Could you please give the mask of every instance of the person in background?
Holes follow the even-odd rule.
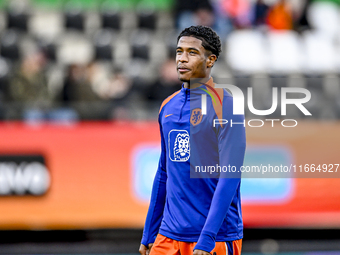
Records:
[[[212,27],[220,36],[223,42],[233,28],[230,19],[226,12],[222,8],[224,0],[175,0],[175,6],[174,10],[175,16],[176,26],[179,31],[183,30],[183,29],[192,25],[200,25]]]
[[[174,60],[172,59],[167,59],[163,64],[159,71],[160,75],[160,76],[150,87],[146,92],[146,97],[149,101],[153,103],[153,102],[157,104],[157,107],[159,107],[160,103],[167,97],[179,89],[181,84],[179,80],[178,81],[178,76],[176,70],[176,64]]]
[[[50,97],[48,92],[47,81],[46,77],[44,74],[45,59],[43,54],[40,52],[34,52],[25,57],[22,61],[18,70],[14,75],[10,82],[9,92],[10,96],[13,101],[17,101],[35,103],[50,101]]]
[[[254,7],[254,13],[253,26],[259,26],[266,25],[266,20],[269,7],[263,0],[257,0]]]
[[[302,11],[298,17],[296,23],[297,30],[300,32],[311,29],[310,22],[309,24],[308,11],[310,6],[312,2],[312,0],[305,0],[302,10]]]
[[[94,91],[100,98],[104,105],[106,105],[107,117],[109,119],[114,119],[119,120],[130,119],[131,115],[129,110],[129,106],[131,102],[132,86],[132,81],[125,74],[121,69],[117,68],[108,70],[104,68],[97,64],[93,66],[89,75],[89,80]]]
[[[112,115],[116,115],[112,113],[113,109],[120,101],[124,101],[129,93],[131,85],[130,81],[121,71],[117,70],[112,73],[96,62],[92,62],[86,66],[78,65],[74,64],[69,67],[68,74],[65,80],[63,91],[63,101],[69,106],[67,107],[75,108],[81,119],[111,119]]]
[[[213,25],[214,19],[212,6],[209,0],[176,0],[175,3],[174,12],[175,16],[176,26],[179,30],[183,30],[184,28],[198,23],[198,24],[203,25],[199,23],[203,22],[205,26],[206,25]]]
[[[89,75],[91,72],[91,64],[85,66],[77,64],[71,64],[68,69],[68,73],[64,83],[63,91],[62,92],[63,96],[63,100],[66,105],[65,106],[75,110],[80,119],[98,119],[99,115],[97,108],[97,104],[100,100],[100,98],[95,92],[92,87],[89,79]]]
[[[71,64],[68,69],[68,74],[64,84],[63,97],[65,101],[96,101],[100,99],[98,95],[94,91],[89,80],[89,74],[91,73],[91,69],[93,64],[89,64],[88,66],[84,66],[75,64]]]
[[[267,19],[267,23],[270,28],[274,30],[291,30],[293,27],[293,15],[291,7],[287,0],[280,0],[269,9]]]
[[[221,0],[220,5],[222,10],[229,16],[231,21],[235,29],[247,28],[251,26],[251,6],[249,1],[247,0]]]
[[[18,69],[10,80],[8,90],[10,102],[14,103],[14,108],[18,109],[19,113],[15,113],[16,117],[27,119],[33,118],[44,119],[45,113],[49,110],[53,103],[54,99],[48,88],[47,78],[44,71],[46,64],[46,60],[43,53],[37,50],[26,55],[23,59]]]

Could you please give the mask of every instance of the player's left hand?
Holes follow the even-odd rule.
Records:
[[[211,253],[201,250],[194,250],[194,251],[193,255],[211,255]]]

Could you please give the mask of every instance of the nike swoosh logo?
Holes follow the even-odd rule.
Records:
[[[169,115],[165,115],[165,118],[170,116],[174,114],[167,114]]]

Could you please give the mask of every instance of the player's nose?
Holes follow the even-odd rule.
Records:
[[[188,56],[186,52],[183,52],[179,57],[178,55],[178,60],[181,62],[188,62]]]

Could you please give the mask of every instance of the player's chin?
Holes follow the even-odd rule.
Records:
[[[190,82],[190,80],[191,76],[186,74],[180,74],[179,72],[178,77],[181,82]]]

